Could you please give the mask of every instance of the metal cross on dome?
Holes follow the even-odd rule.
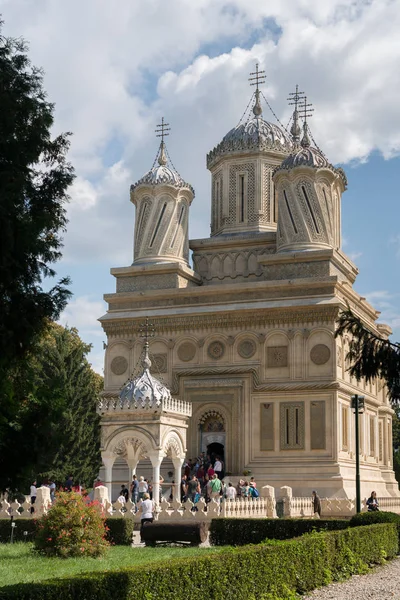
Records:
[[[256,90],[258,93],[259,89],[259,85],[265,82],[266,78],[264,70],[260,71],[259,69],[259,65],[260,64],[256,63],[256,68],[255,72],[250,73],[250,79],[249,77],[250,85],[252,86],[257,85]]]
[[[164,140],[164,136],[165,137],[169,135],[169,133],[166,133],[170,131],[169,123],[165,123],[164,121],[164,117],[162,117],[161,124],[156,125],[156,137],[161,137],[161,141],[163,144]]]
[[[146,344],[148,344],[150,338],[155,336],[155,329],[153,323],[150,323],[148,318],[147,316],[145,322],[140,325],[139,326],[139,333],[140,337],[144,339]]]
[[[312,117],[312,112],[314,112],[314,108],[310,108],[314,105],[310,103],[307,103],[307,96],[304,96],[300,105],[300,109],[301,115],[304,121],[304,123],[307,123],[307,119],[308,117]]]
[[[296,88],[294,92],[289,93],[289,97],[287,99],[289,103],[289,105],[294,105],[295,107],[295,111],[297,111],[299,103],[305,96],[305,92],[299,92],[298,88],[298,84],[296,84]]]

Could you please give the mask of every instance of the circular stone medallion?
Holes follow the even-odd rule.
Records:
[[[218,359],[222,358],[225,352],[225,347],[223,343],[219,341],[213,341],[208,347],[207,352],[209,357],[213,359]]]
[[[191,361],[195,356],[196,354],[196,348],[194,344],[190,342],[183,342],[179,347],[177,351],[178,358],[182,361],[185,362]]]
[[[256,345],[254,341],[249,339],[248,339],[241,342],[238,347],[238,353],[241,357],[246,359],[250,358],[255,354],[256,350]]]
[[[329,347],[324,344],[317,344],[311,349],[310,354],[310,358],[313,363],[317,365],[321,365],[325,364],[329,361],[331,354]]]
[[[111,365],[111,370],[113,374],[117,375],[121,375],[125,373],[128,367],[128,362],[126,358],[122,356],[117,356],[112,360]]]

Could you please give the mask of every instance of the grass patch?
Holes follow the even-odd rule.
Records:
[[[37,582],[62,577],[70,577],[84,573],[114,571],[120,568],[129,567],[146,564],[153,564],[157,562],[167,562],[172,559],[197,556],[220,552],[224,549],[187,547],[180,548],[168,547],[149,548],[145,547],[134,548],[123,546],[116,546],[108,549],[104,557],[98,558],[51,558],[39,556],[32,551],[33,545],[29,543],[0,544],[0,588],[19,583],[26,583]]]

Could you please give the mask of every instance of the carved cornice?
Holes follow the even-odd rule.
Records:
[[[216,313],[201,315],[150,316],[157,332],[167,334],[183,331],[187,332],[199,329],[206,330],[229,329],[236,328],[240,330],[251,328],[292,324],[311,324],[332,323],[337,319],[338,307],[333,305],[322,307],[306,307],[302,309],[271,309],[247,311],[237,310],[225,313]],[[131,337],[137,330],[138,323],[142,321],[142,315],[135,318],[118,318],[117,312],[114,321],[103,320],[102,324],[105,331],[109,336]]]

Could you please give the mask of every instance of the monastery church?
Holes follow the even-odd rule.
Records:
[[[263,118],[262,72],[257,69],[252,78],[255,87],[249,112],[207,155],[207,167],[211,174],[211,236],[204,239],[188,240],[188,221],[194,190],[172,166],[166,147],[167,124],[159,126],[161,141],[154,166],[130,188],[130,198],[135,207],[133,265],[110,269],[116,280],[116,292],[104,295],[109,308],[100,321],[107,336],[105,360],[105,388],[98,405],[102,420],[102,477],[115,500],[122,483],[129,483],[133,473],[147,469],[154,482],[154,498],[158,498],[158,478],[171,470],[179,482],[183,461],[204,452],[222,456],[230,480],[252,474],[259,485],[292,486],[294,496],[309,496],[314,488],[323,497],[355,498],[355,435],[351,396],[358,393],[365,397],[365,410],[360,416],[361,495],[368,496],[373,488],[379,496],[395,496],[399,494],[392,467],[392,411],[381,381],[366,385],[348,376],[346,360],[348,338],[334,339],[335,324],[339,311],[348,304],[377,335],[389,336],[390,327],[376,323],[379,313],[352,288],[359,270],[341,249],[341,199],[347,183],[343,169],[334,167],[314,142],[308,124],[311,108],[299,90],[290,95],[294,110],[289,132],[279,123],[270,123]]]

